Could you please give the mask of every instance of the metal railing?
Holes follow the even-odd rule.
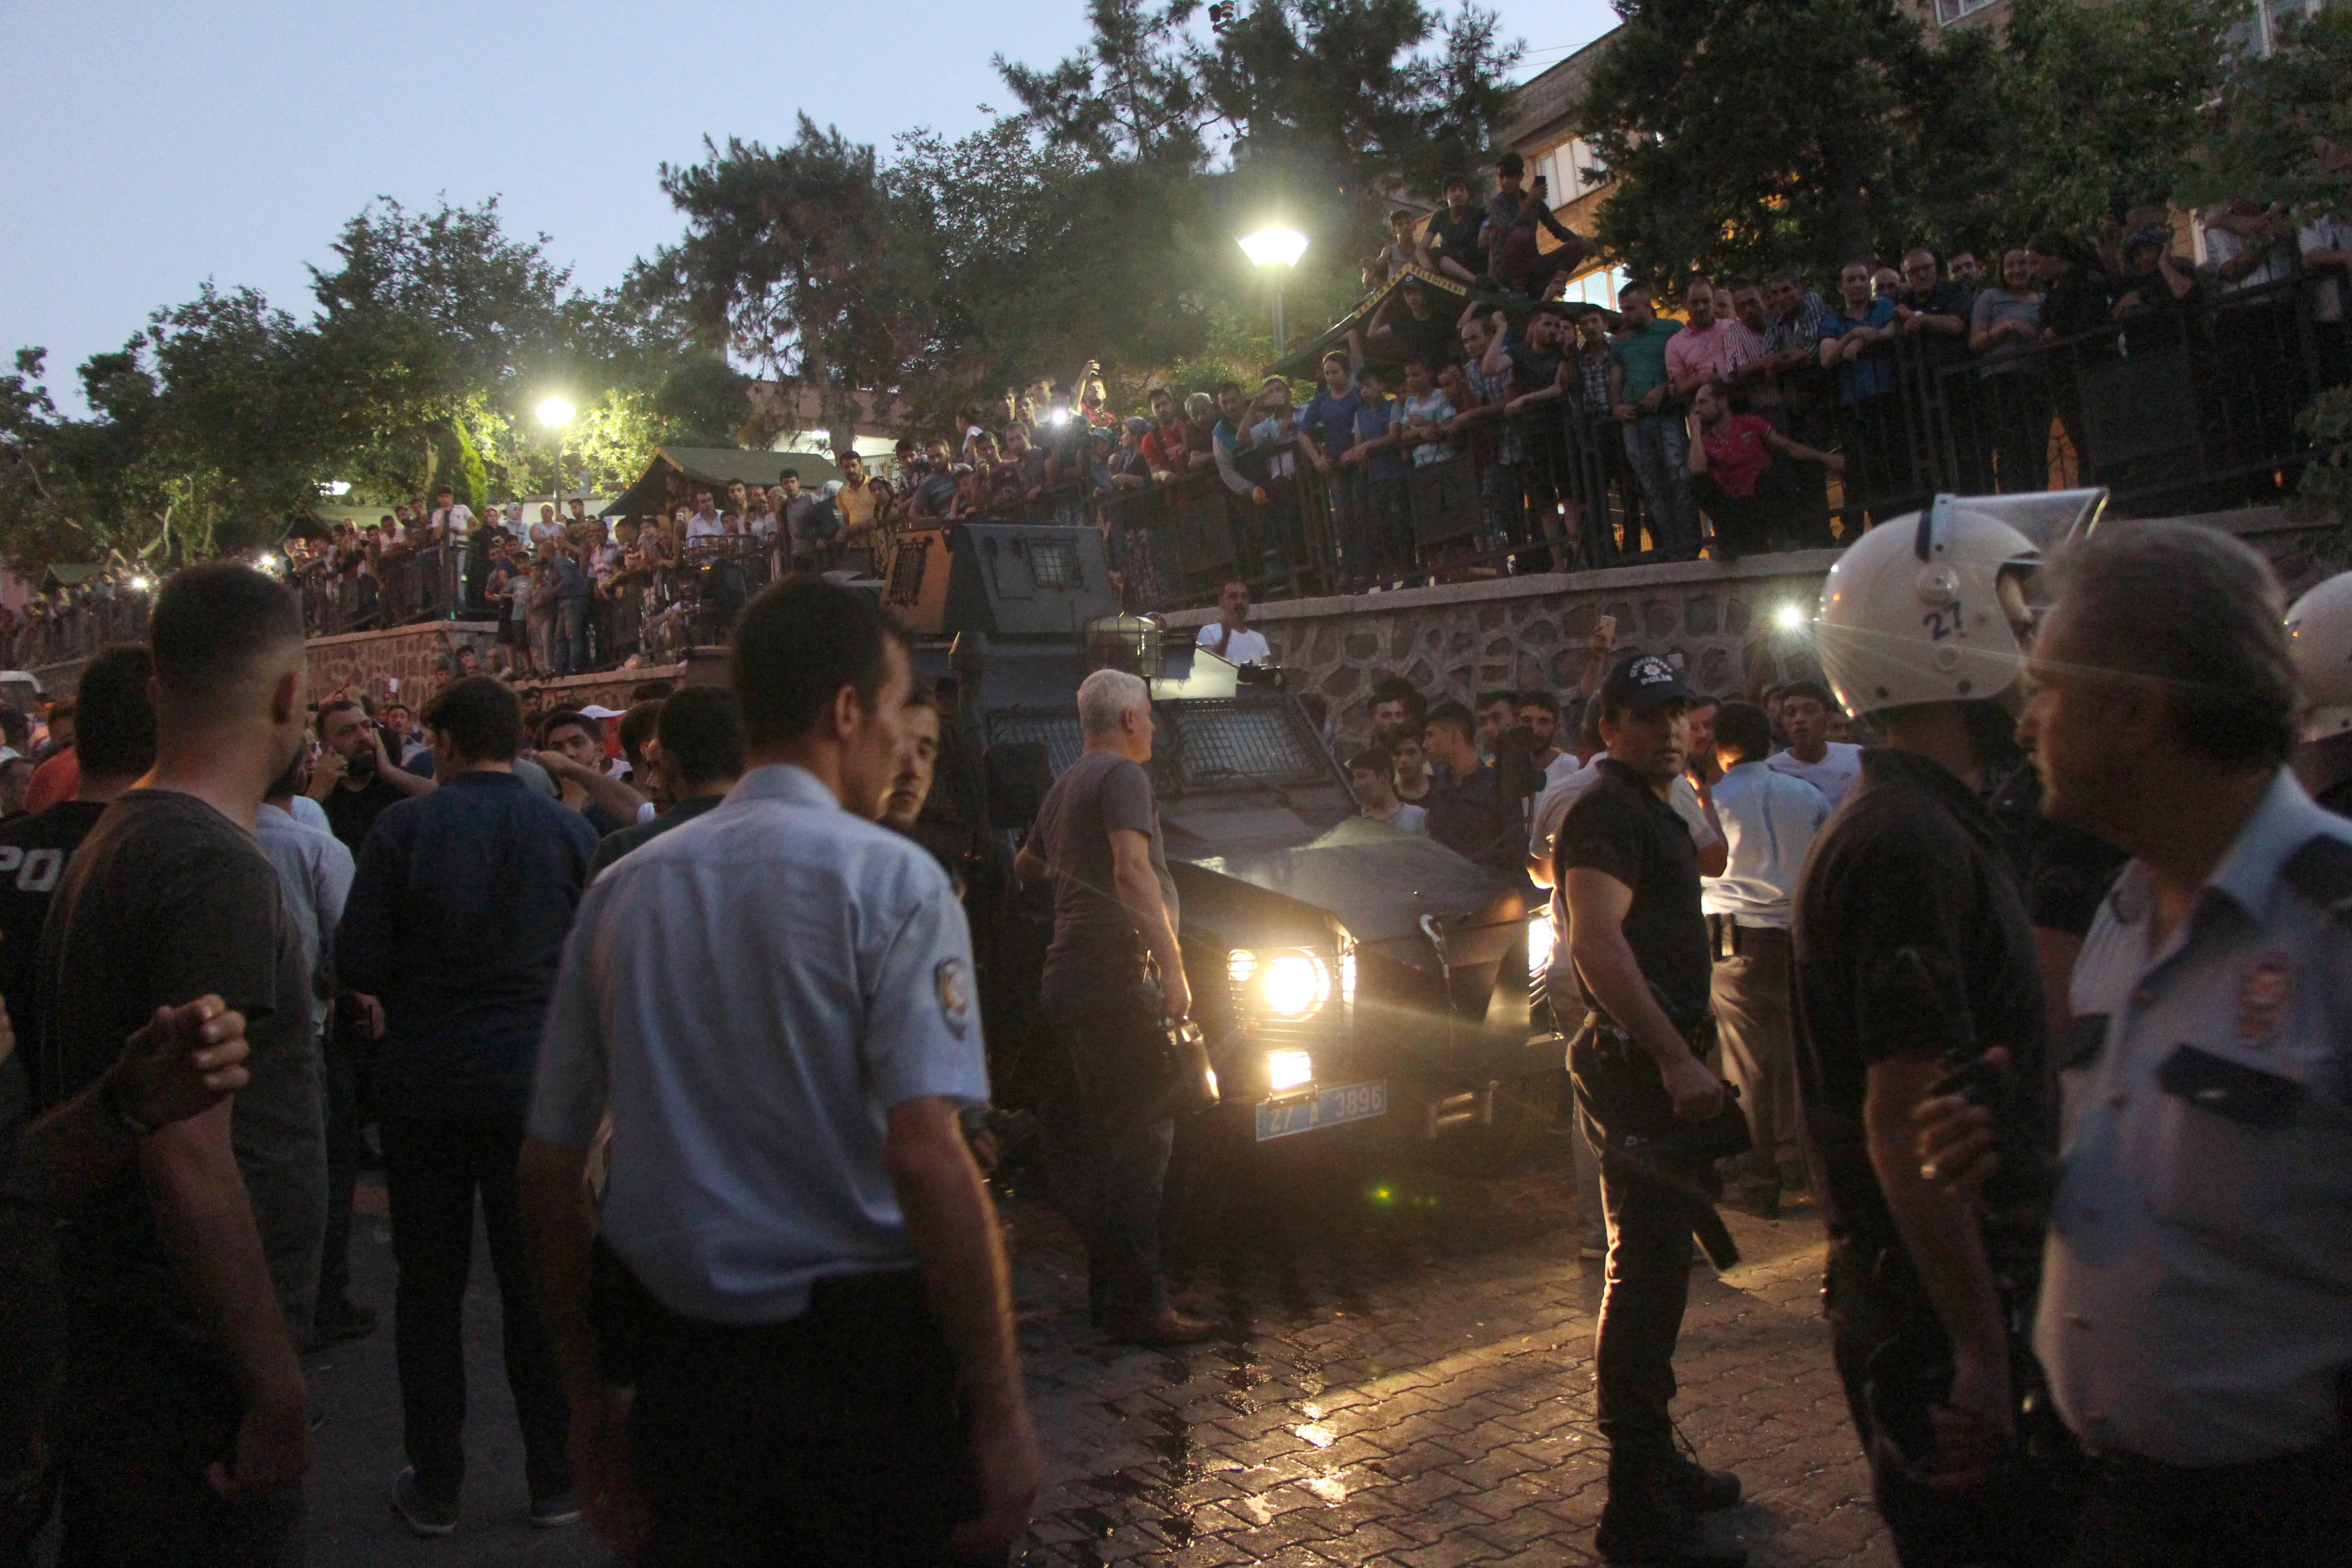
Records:
[[[9,668],[30,669],[85,660],[109,647],[145,641],[151,601],[147,594],[126,591],[110,595],[88,595],[27,617],[16,635],[9,655]]]
[[[2200,510],[2279,499],[2316,455],[2294,418],[2321,389],[2352,380],[2346,323],[2318,319],[2323,289],[2352,302],[2352,278],[2330,268],[2119,321],[1998,356],[1977,355],[1951,338],[1904,338],[1833,370],[1812,365],[1735,390],[1734,407],[1760,415],[1791,440],[1842,457],[1844,472],[1776,458],[1772,489],[1759,509],[1711,494],[1686,472],[1685,407],[1672,404],[1632,426],[1566,398],[1515,416],[1473,415],[1432,454],[1399,449],[1368,464],[1316,466],[1304,449],[1311,431],[1238,454],[1235,468],[1266,500],[1234,494],[1213,468],[1131,489],[1065,483],[1016,501],[996,490],[990,521],[1089,523],[1101,529],[1129,609],[1148,612],[1210,604],[1225,576],[1242,575],[1263,598],[1550,570],[1589,570],[1696,552],[1705,541],[1745,548],[1831,546],[1941,491],[1984,493],[2095,483],[2109,487],[2120,511]],[[785,566],[770,541],[732,537],[689,543],[677,564],[624,575],[600,588],[586,621],[587,668],[608,668],[636,653],[656,664],[722,637],[740,606]],[[432,547],[379,562],[368,572],[299,579],[313,636],[458,616],[499,619],[455,552]],[[61,621],[39,630],[79,649],[113,637],[68,631]]]

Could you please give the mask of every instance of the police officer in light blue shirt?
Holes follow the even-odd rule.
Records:
[[[811,578],[790,578],[760,595],[737,623],[731,668],[750,766],[721,804],[616,862],[590,889],[567,946],[541,1047],[523,1168],[541,1281],[578,1426],[627,1436],[583,1443],[583,1502],[609,1520],[630,1491],[644,1501],[648,1562],[941,1563],[951,1552],[1001,1556],[1025,1526],[1042,1470],[1024,1404],[995,1219],[956,1115],[988,1094],[968,928],[946,874],[919,845],[872,822],[913,740],[903,715],[911,679],[905,647],[872,598]],[[579,1198],[587,1150],[608,1118],[610,1173],[593,1242]]]
[[[2074,972],[2072,1035],[2059,1054],[2064,1105],[2061,1163],[2034,1339],[2061,1414],[2097,1464],[2070,1562],[2074,1568],[2352,1563],[2352,826],[2315,807],[2286,767],[2297,700],[2278,586],[2262,559],[2226,534],[2192,524],[2140,522],[2101,533],[2074,552],[2030,671],[2037,686],[2022,731],[2044,778],[2048,815],[2118,845],[2135,857],[2102,906]],[[1924,1161],[1964,1189],[1986,1169],[1987,1121],[1947,1100],[1922,1108]]]

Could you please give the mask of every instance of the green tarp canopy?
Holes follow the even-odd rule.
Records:
[[[1521,316],[1538,301],[1506,289],[1466,286],[1454,279],[1409,266],[1389,283],[1365,296],[1350,311],[1307,345],[1271,365],[1269,373],[1296,377],[1311,377],[1319,373],[1322,355],[1335,348],[1344,348],[1350,329],[1367,327],[1384,301],[1413,278],[1440,292],[1440,307],[1457,316],[1471,300],[1500,308]],[[1599,310],[1599,307],[1578,301],[1565,301],[1565,306],[1573,316]]]
[[[835,463],[824,456],[808,452],[666,446],[659,447],[642,476],[598,515],[604,517],[648,517],[661,510],[668,499],[670,476],[677,475],[721,492],[729,483],[740,481],[747,485],[773,486],[786,468],[797,471],[804,489],[812,489],[841,477]]]

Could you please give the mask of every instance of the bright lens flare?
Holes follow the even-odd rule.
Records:
[[[1276,956],[1265,965],[1262,983],[1263,994],[1268,1009],[1277,1016],[1293,1019],[1305,1017],[1329,998],[1331,984],[1328,970],[1310,954],[1286,953]]]
[[[1249,950],[1234,950],[1229,957],[1229,978],[1235,985],[1245,985],[1255,975],[1257,969],[1256,954]]]
[[[1275,1093],[1282,1093],[1311,1083],[1315,1076],[1310,1053],[1297,1050],[1280,1050],[1267,1053],[1266,1060],[1270,1088]]]
[[[560,396],[547,398],[538,405],[535,411],[538,420],[544,426],[552,427],[567,426],[576,416],[573,405]]]
[[[1775,620],[1780,628],[1786,631],[1800,631],[1806,622],[1802,609],[1795,604],[1785,604],[1776,612]]]
[[[1547,973],[1553,956],[1556,937],[1551,911],[1547,908],[1540,910],[1528,920],[1527,935],[1528,969],[1531,976],[1539,976]]]
[[[1241,238],[1239,244],[1254,265],[1294,266],[1308,246],[1307,237],[1296,230],[1276,225]]]

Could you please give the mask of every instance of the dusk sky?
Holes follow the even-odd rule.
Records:
[[[633,258],[677,236],[678,221],[656,185],[657,164],[695,161],[705,136],[786,141],[797,110],[887,150],[892,134],[923,124],[957,135],[1011,103],[990,55],[1047,65],[1076,47],[1084,29],[1082,0],[981,7],[895,0],[803,8],[715,0],[689,8],[536,0],[341,4],[22,0],[10,6],[0,53],[12,89],[0,108],[9,155],[0,177],[0,351],[46,345],[51,390],[78,407],[72,368],[90,353],[119,346],[158,307],[189,299],[204,279],[260,288],[275,304],[308,315],[307,263],[323,263],[340,224],[380,194],[417,208],[499,195],[509,232],[551,236],[551,252],[591,289],[616,282]],[[1502,0],[1503,30],[1529,45],[1523,78],[1613,25],[1606,0]]]

